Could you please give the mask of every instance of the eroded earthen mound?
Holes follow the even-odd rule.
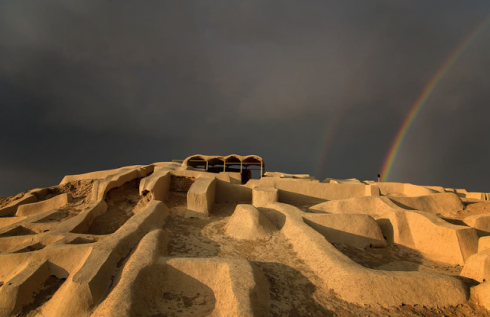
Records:
[[[489,316],[490,250],[490,211],[487,193],[469,193],[465,190],[397,183],[331,179],[322,183],[307,175],[270,173],[258,180],[249,180],[248,166],[265,167],[261,157],[232,155],[223,157],[194,155],[181,164],[168,162],[131,166],[79,175],[67,175],[58,186],[31,190],[0,200],[0,316],[331,316],[435,316]],[[234,165],[237,172],[222,171]]]
[[[266,216],[252,205],[240,204],[235,209],[233,214],[228,221],[225,228],[227,234],[231,237],[241,240],[252,240],[263,239],[269,236],[277,230],[277,229]]]

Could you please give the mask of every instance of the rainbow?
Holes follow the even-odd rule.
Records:
[[[383,164],[381,173],[382,177],[382,181],[387,181],[390,175],[394,163],[399,153],[399,151],[413,123],[419,114],[426,102],[442,79],[450,70],[462,54],[482,31],[490,24],[490,14],[486,19],[477,26],[465,39],[445,60],[434,75],[431,78],[416,101],[411,107],[409,112],[397,134],[392,144]]]

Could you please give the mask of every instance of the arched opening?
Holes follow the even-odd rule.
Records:
[[[186,158],[182,164],[184,166],[188,166],[193,168],[202,169],[208,172],[216,173],[225,172],[230,172],[239,173],[241,176],[241,183],[243,184],[247,183],[249,179],[259,179],[265,174],[265,165],[261,157],[255,155],[243,156],[232,154],[224,157],[218,156],[196,155]]]
[[[253,155],[244,158],[242,162],[242,183],[245,184],[250,179],[260,179],[263,175],[265,172],[265,165],[263,161],[260,157]]]
[[[241,183],[244,184],[244,177],[242,173],[243,166],[242,165],[242,160],[241,156],[234,154],[224,157],[224,166],[223,171],[225,172],[238,173],[241,175]]]
[[[224,158],[224,171],[233,172],[241,172],[241,168],[242,164],[241,158],[237,155],[230,155]]]
[[[222,158],[218,157],[214,157],[209,159],[208,160],[208,166],[207,171],[209,172],[218,173],[223,171],[224,167],[224,162]]]
[[[188,167],[189,166],[195,168],[203,169],[207,169],[207,161],[205,157],[201,155],[196,155],[191,157],[190,157],[184,161]]]

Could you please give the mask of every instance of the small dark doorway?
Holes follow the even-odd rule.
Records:
[[[242,170],[241,175],[241,184],[246,184],[251,178],[252,180],[252,175],[251,170],[249,170],[245,168],[245,169]]]

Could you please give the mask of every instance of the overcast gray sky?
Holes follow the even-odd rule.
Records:
[[[374,179],[379,172],[393,140],[413,104],[440,65],[490,13],[490,1],[450,0],[361,0],[339,1],[318,0],[178,1],[99,1],[83,0],[0,1],[0,197],[30,189],[55,185],[66,175],[130,165],[182,159],[193,154],[257,154],[265,159],[267,170],[311,174],[318,177]],[[490,27],[486,27],[473,41],[438,85],[415,121],[394,164],[390,180],[461,188],[490,192],[490,123]]]

